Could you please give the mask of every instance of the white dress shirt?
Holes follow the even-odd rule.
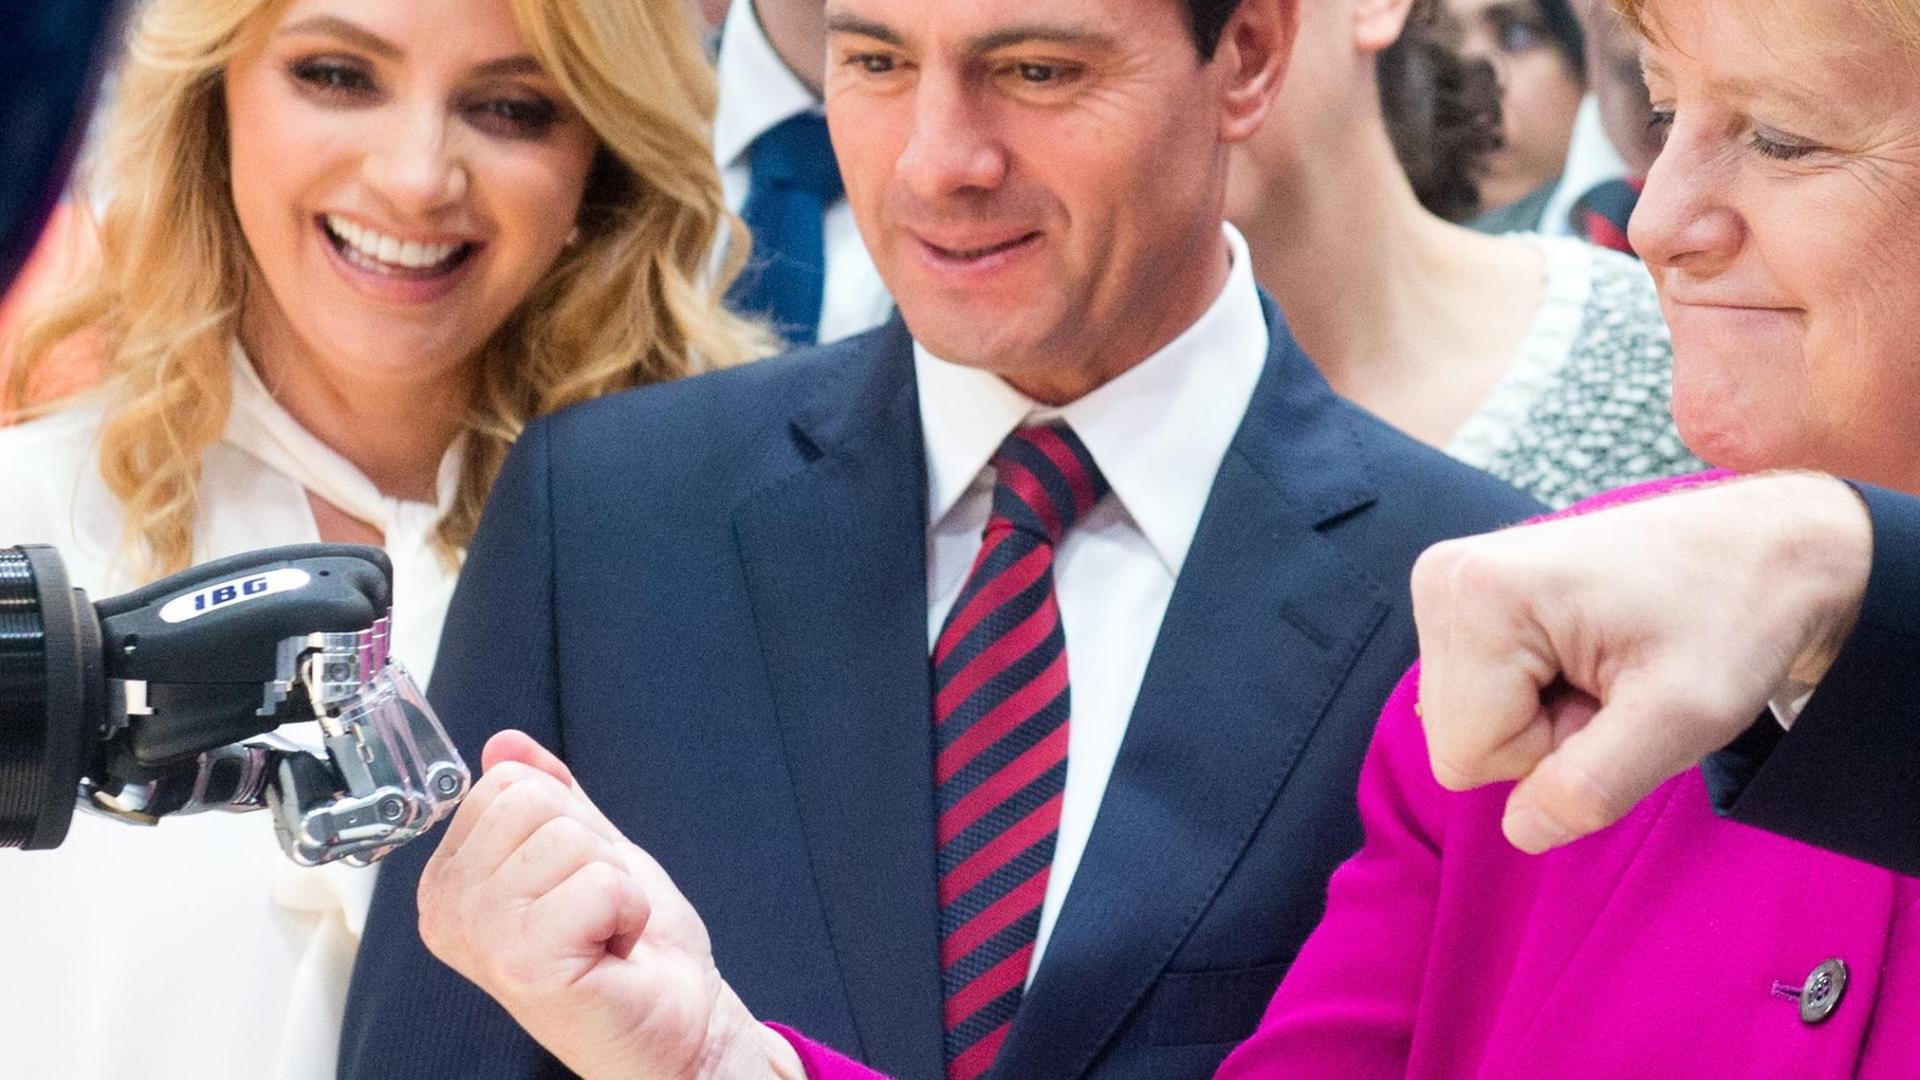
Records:
[[[821,102],[778,55],[757,20],[750,0],[734,0],[721,33],[717,62],[719,97],[713,137],[727,205],[737,213],[743,206],[749,190],[748,150],[755,139],[795,114],[821,111]],[[824,344],[871,329],[889,319],[894,305],[858,232],[850,206],[843,197],[828,208],[824,223],[824,247],[827,265],[818,341]]]
[[[1577,112],[1562,173],[1544,208],[1538,231],[1550,236],[1572,236],[1576,234],[1570,214],[1575,203],[1594,187],[1605,181],[1625,176],[1627,169],[1625,161],[1606,133],[1595,95],[1588,93],[1583,99]]]
[[[981,546],[996,476],[989,459],[1017,426],[1064,420],[1082,440],[1113,490],[1065,535],[1055,554],[1055,585],[1067,650],[1071,708],[1068,764],[1058,838],[1028,976],[1038,969],[1061,906],[1091,834],[1169,600],[1193,540],[1216,473],[1243,418],[1269,352],[1269,337],[1243,238],[1226,226],[1233,264],[1226,284],[1205,314],[1166,347],[1105,385],[1064,407],[1043,407],[987,372],[946,362],[915,345],[915,365],[928,468],[928,635],[930,651]]]
[[[263,1077],[284,1080],[331,1080],[352,960],[363,928],[374,873],[340,864],[302,870],[282,855],[267,814],[203,814],[142,829],[76,812],[64,846],[49,852],[0,852],[0,1078],[77,1080]],[[319,541],[308,492],[382,529],[395,572],[393,651],[423,683],[431,669],[455,576],[432,548],[431,532],[454,495],[460,460],[458,444],[442,460],[437,506],[388,499],[356,468],[296,423],[273,399],[237,349],[233,362],[233,408],[223,439],[204,454],[193,558],[196,563],[262,547]],[[99,404],[75,406],[29,424],[0,430],[0,544],[52,543],[77,585],[97,601],[139,585],[117,554],[122,514],[98,472]],[[311,724],[281,730],[301,741],[318,742]]]

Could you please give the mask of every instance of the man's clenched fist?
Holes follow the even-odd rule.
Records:
[[[1435,545],[1416,564],[1411,585],[1421,653],[1420,706],[1436,779],[1455,790],[1516,779],[1503,826],[1513,844],[1533,853],[1557,846],[1611,824],[1663,782],[1728,744],[1760,717],[1771,698],[1793,682],[1817,683],[1857,619],[1872,557],[1871,523],[1860,499],[1840,481],[1808,474],[1780,474],[1713,485],[1588,514]]]
[[[661,867],[602,816],[558,759],[520,732],[496,734],[483,753],[484,776],[462,805],[420,879],[418,898],[422,938],[433,953],[500,1002],[530,1034],[583,1077],[755,1078],[804,1076],[796,1054],[781,1036],[756,1022],[716,969],[704,924]]]

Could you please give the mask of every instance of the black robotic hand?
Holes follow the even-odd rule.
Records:
[[[302,545],[249,553],[206,564],[96,605],[71,586],[53,548],[0,548],[0,847],[48,848],[64,839],[74,805],[136,824],[209,810],[269,810],[289,858],[307,866],[342,858],[365,865],[427,830],[451,812],[470,785],[470,775],[408,673],[387,655],[392,570],[378,549],[340,545]],[[317,723],[319,746],[306,748],[274,734],[283,724]]]
[[[406,672],[385,655],[392,572],[382,552],[368,548],[310,545],[264,551],[216,562],[95,607],[69,586],[59,560],[50,548],[0,548],[0,847],[53,848],[65,837],[75,803],[136,823],[203,810],[271,808],[284,849],[298,862],[373,861],[446,816],[468,788],[470,776]],[[0,3],[0,129],[8,133],[9,160],[0,171],[0,293],[25,260],[77,148],[102,60],[112,50],[122,0],[63,0],[59,3]],[[315,752],[268,734],[295,721],[317,721],[324,748]]]

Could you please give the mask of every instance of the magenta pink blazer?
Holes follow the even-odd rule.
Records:
[[[1327,914],[1293,965],[1256,1033],[1223,1063],[1220,1080],[1301,1076],[1355,1078],[1582,1078],[1920,1077],[1920,882],[1716,817],[1697,770],[1670,781],[1614,827],[1544,856],[1526,856],[1505,843],[1499,824],[1510,784],[1456,795],[1433,781],[1415,703],[1417,668],[1406,676],[1387,703],[1362,773],[1358,804],[1367,835],[1362,849],[1332,877]],[[1846,986],[1825,1018],[1810,1024],[1791,996],[1823,962],[1838,959],[1846,965]],[[863,1080],[877,1074],[796,1037],[806,1066],[817,1080]],[[1603,496],[1580,509],[1639,498],[1689,482],[1670,481]]]
[[[1697,769],[1671,781],[1616,826],[1544,856],[1527,857],[1506,843],[1499,827],[1509,784],[1462,795],[1442,790],[1432,778],[1409,675],[1389,701],[1360,782],[1366,844],[1333,878],[1327,914],[1290,970],[1256,1033],[1227,1059],[1218,1075],[1225,1080],[1292,1075],[1309,1061],[1327,1076],[1436,1078],[1811,1077],[1920,1077],[1920,882],[1716,817]],[[1845,962],[1848,982],[1828,1016],[1814,1025],[1775,987],[1798,989],[1829,958]]]

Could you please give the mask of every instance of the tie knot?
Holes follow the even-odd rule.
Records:
[[[1064,422],[1021,428],[1008,436],[992,459],[997,473],[989,529],[997,519],[1044,538],[1050,544],[1057,544],[1063,534],[1106,494],[1110,488],[1084,444]]]
[[[760,135],[751,144],[748,163],[751,184],[785,187],[814,194],[824,202],[833,202],[843,195],[843,185],[824,116],[809,112],[794,115]]]

